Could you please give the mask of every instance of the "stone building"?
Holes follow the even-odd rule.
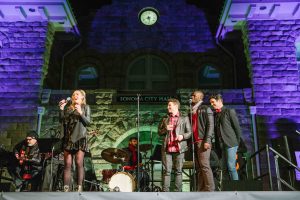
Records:
[[[42,137],[49,137],[59,129],[57,102],[71,94],[73,89],[80,88],[85,89],[88,95],[87,99],[92,109],[92,124],[90,128],[89,143],[97,174],[100,175],[102,169],[115,167],[101,158],[101,151],[109,147],[126,147],[128,137],[140,131],[142,144],[149,144],[153,135],[153,148],[160,143],[157,133],[157,126],[161,117],[165,114],[167,97],[178,97],[182,104],[182,112],[189,112],[188,98],[193,89],[203,89],[208,95],[219,92],[223,94],[226,104],[236,109],[243,129],[243,138],[246,142],[249,154],[276,138],[286,135],[290,137],[296,151],[299,138],[295,133],[299,125],[299,51],[300,9],[298,0],[254,1],[231,1],[213,0],[208,2],[185,0],[168,1],[128,0],[120,1],[116,0],[91,3],[91,8],[85,11],[82,4],[75,1],[53,0],[52,4],[35,0],[28,0],[27,5],[17,0],[13,1],[7,0],[6,4],[0,4],[0,83],[0,94],[3,100],[0,110],[0,120],[1,142],[9,149],[24,136],[25,132],[30,129],[37,129]],[[146,25],[141,22],[140,15],[149,8],[158,14],[158,21],[152,25]],[[138,116],[137,101],[137,93],[142,97]],[[141,122],[137,130],[137,116]]]

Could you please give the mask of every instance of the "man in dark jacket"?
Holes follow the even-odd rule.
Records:
[[[231,180],[239,180],[238,174],[236,168],[236,155],[240,140],[241,133],[241,129],[239,123],[235,110],[227,108],[223,105],[223,100],[222,95],[218,94],[210,96],[210,102],[215,110],[215,121],[216,143],[216,148],[222,155],[222,159],[226,158],[225,159]]]
[[[168,192],[170,188],[171,175],[173,160],[174,158],[175,164],[175,191],[179,192],[182,191],[182,171],[184,156],[184,152],[187,151],[187,141],[185,141],[191,137],[191,128],[189,120],[187,116],[181,116],[179,110],[180,104],[177,99],[169,99],[167,108],[168,110],[168,116],[164,117],[161,123],[158,128],[158,134],[164,137],[164,141],[162,147],[162,153],[163,175],[163,191]]]
[[[14,153],[16,160],[14,164],[14,168],[10,171],[11,174],[14,179],[16,187],[16,191],[27,190],[35,191],[36,190],[39,183],[39,176],[42,169],[41,162],[41,158],[39,150],[39,148],[37,140],[38,136],[36,132],[34,131],[29,131],[26,136],[25,140],[24,140],[20,143],[17,144],[14,149]],[[30,184],[30,188],[24,188],[24,183]]]
[[[196,160],[195,165],[196,163],[197,177],[197,191],[214,191],[215,187],[212,170],[210,165],[211,143],[212,138],[214,133],[214,124],[213,113],[210,107],[202,105],[204,94],[202,91],[194,91],[192,95],[192,125],[194,141],[195,146]]]

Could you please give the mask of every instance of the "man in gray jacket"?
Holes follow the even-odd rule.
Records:
[[[181,116],[179,111],[180,105],[179,101],[176,99],[169,99],[167,108],[168,110],[168,116],[164,117],[158,129],[158,135],[165,136],[164,141],[162,147],[162,152],[163,174],[163,191],[168,192],[170,189],[171,174],[173,162],[174,158],[175,168],[175,191],[179,192],[182,191],[182,169],[184,157],[184,153],[187,149],[187,141],[185,141],[191,137],[191,128],[189,120],[187,116]]]

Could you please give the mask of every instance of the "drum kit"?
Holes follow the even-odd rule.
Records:
[[[107,148],[102,151],[101,156],[104,160],[113,164],[119,164],[121,165],[120,169],[106,169],[102,170],[102,180],[103,184],[108,184],[108,191],[122,192],[126,192],[143,191],[141,192],[151,191],[151,188],[149,187],[150,181],[149,171],[150,167],[145,166],[150,164],[150,162],[146,162],[139,167],[139,170],[135,169],[130,169],[126,168],[125,163],[130,159],[128,154],[125,150],[116,148]],[[139,147],[140,152],[145,154],[152,148],[152,144],[141,144]],[[146,156],[143,157],[146,159]]]

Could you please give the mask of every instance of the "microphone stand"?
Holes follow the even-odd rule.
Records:
[[[140,185],[139,181],[140,173],[140,166],[139,168],[140,160],[140,134],[139,129],[140,115],[139,111],[140,111],[139,105],[140,101],[140,94],[137,94],[137,128],[138,140],[137,157],[137,190],[139,193],[140,189]]]
[[[150,117],[152,117],[150,121],[150,139],[151,149],[150,156],[151,154],[150,159],[153,154],[153,138],[152,127],[154,120],[153,114],[151,112],[152,116]],[[151,159],[151,191],[153,191],[154,183],[154,166],[153,159]]]
[[[196,175],[195,164],[195,149],[194,144],[195,146],[194,139],[193,125],[193,121],[192,119],[193,115],[192,108],[192,101],[193,100],[189,99],[190,115],[190,121],[192,133],[192,138],[191,136],[192,142],[192,153],[193,169],[193,191],[196,191],[196,178],[195,173]]]
[[[51,155],[50,170],[50,174],[51,180],[50,178],[49,192],[53,191],[52,190],[53,180],[53,158],[54,148],[54,144],[51,151]]]

